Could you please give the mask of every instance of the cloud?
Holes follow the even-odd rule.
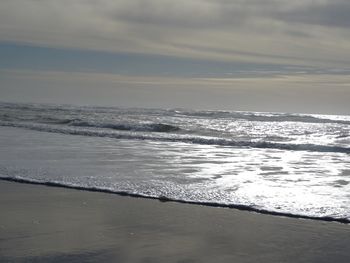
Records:
[[[318,25],[329,27],[350,28],[350,2],[346,0],[334,0],[332,1],[322,1],[316,2],[312,4],[311,3],[305,6],[282,12],[276,12],[275,17],[281,20],[288,22]]]
[[[234,62],[268,63],[313,66],[325,66],[348,67],[350,60],[350,36],[346,28],[349,24],[348,13],[350,5],[344,0],[297,0],[293,1],[281,0],[215,0],[132,0],[102,0],[98,1],[88,0],[1,0],[0,5],[0,41],[24,42],[35,45],[108,51],[115,52],[131,52],[135,53],[165,55],[198,59]]]
[[[244,1],[238,0],[234,1],[220,0],[215,1],[203,0],[181,0],[177,1],[165,0],[136,0],[110,6],[108,13],[115,19],[128,21],[134,23],[160,25],[174,27],[182,26],[191,28],[234,27],[251,24],[265,19],[270,20],[274,19],[286,22],[294,22],[327,26],[349,27],[350,23],[349,10],[350,12],[350,2],[346,0],[318,0],[314,1],[306,0],[299,1],[273,0],[252,0]]]

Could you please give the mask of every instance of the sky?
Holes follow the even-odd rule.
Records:
[[[0,0],[0,101],[20,102],[55,103],[131,107],[214,109],[344,114],[350,114],[350,1],[344,0],[127,0]]]

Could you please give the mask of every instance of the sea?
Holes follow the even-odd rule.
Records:
[[[201,205],[233,208],[268,214],[350,223],[350,116],[261,112],[173,109],[153,109],[60,105],[9,103],[1,102],[0,107],[0,179],[26,183],[31,183],[113,193],[118,194]]]

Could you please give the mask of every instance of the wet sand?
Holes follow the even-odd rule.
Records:
[[[158,262],[277,262],[350,262],[350,225],[328,222],[272,216],[237,210],[211,207],[120,196],[111,194],[0,181],[0,262]]]

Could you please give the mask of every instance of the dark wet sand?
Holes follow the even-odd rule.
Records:
[[[0,181],[0,262],[172,262],[285,262],[350,262],[350,225],[337,223],[279,217],[229,209],[209,207],[137,198],[118,196],[118,195]]]

